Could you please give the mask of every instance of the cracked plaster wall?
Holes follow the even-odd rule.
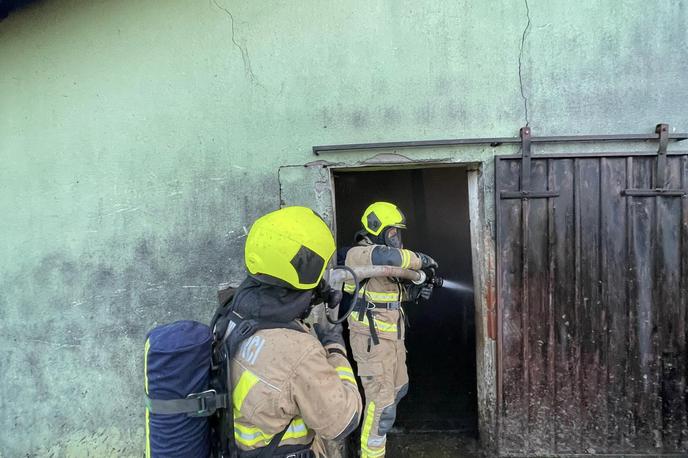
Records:
[[[328,3],[312,1],[239,2],[225,0],[164,2],[44,0],[14,13],[0,23],[0,353],[0,456],[140,456],[143,442],[141,356],[144,333],[155,324],[183,318],[209,319],[218,282],[240,279],[242,242],[252,219],[284,202],[301,202],[331,212],[327,175],[318,170],[299,175],[296,168],[277,169],[310,162],[312,144],[514,135],[527,120],[536,135],[647,132],[660,120],[687,132],[688,17],[685,1],[556,2],[534,1],[361,1]],[[411,161],[438,159],[485,163],[486,223],[491,222],[491,148],[402,151]],[[369,155],[358,153],[337,154],[336,161],[352,165]],[[314,178],[310,188],[302,177]]]

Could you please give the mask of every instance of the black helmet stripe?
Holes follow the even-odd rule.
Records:
[[[370,212],[367,217],[367,221],[369,229],[373,231],[377,231],[378,227],[379,229],[381,225],[382,224],[380,220],[374,212]]]
[[[294,267],[297,273],[299,279],[299,283],[304,284],[312,284],[317,282],[325,264],[325,260],[318,254],[314,251],[305,246],[302,246],[290,262]]]

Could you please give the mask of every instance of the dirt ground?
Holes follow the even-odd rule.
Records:
[[[387,444],[387,456],[391,458],[421,457],[434,458],[481,458],[484,456],[480,449],[479,442],[475,439],[465,435],[437,433],[407,433],[403,434],[389,434]]]

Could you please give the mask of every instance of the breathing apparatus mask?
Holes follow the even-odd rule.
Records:
[[[372,243],[380,245],[385,245],[389,247],[399,249],[403,248],[403,242],[400,228],[394,227],[388,227],[377,236],[367,232],[365,229],[358,231],[355,235],[354,239],[355,243],[359,243],[362,239],[368,238]]]
[[[401,249],[403,246],[401,231],[398,227],[389,227],[384,230],[383,233],[384,244],[389,247],[394,248]]]

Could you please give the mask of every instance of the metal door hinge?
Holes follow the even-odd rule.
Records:
[[[521,168],[520,191],[501,191],[500,196],[503,199],[519,199],[526,200],[531,199],[555,197],[559,195],[559,191],[535,191],[531,189],[531,130],[528,126],[520,128],[521,150],[522,155],[521,164]]]
[[[667,149],[669,138],[669,128],[668,124],[658,124],[655,131],[658,136],[659,144],[656,162],[656,168],[654,188],[648,189],[629,188],[622,191],[622,195],[636,197],[649,197],[653,196],[662,197],[683,197],[687,192],[683,189],[668,189],[666,179],[668,165],[667,162]]]

